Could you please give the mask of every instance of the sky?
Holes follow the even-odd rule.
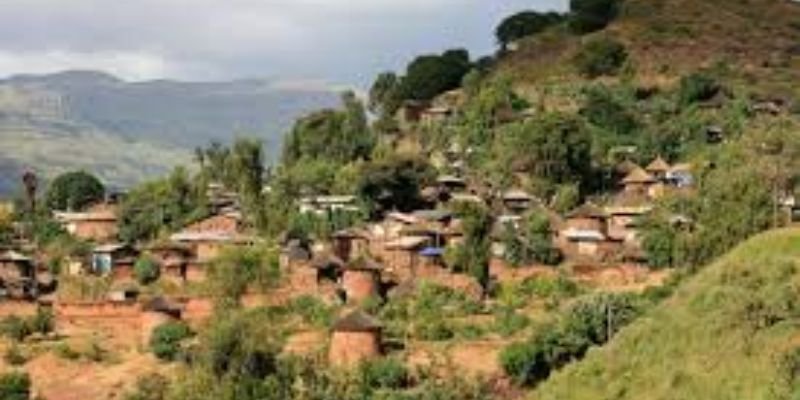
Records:
[[[414,55],[437,52],[454,47],[465,47],[475,56],[488,54],[494,49],[493,28],[506,16],[525,9],[564,10],[568,0],[136,0],[0,0],[0,77],[23,73],[48,73],[71,69],[92,69],[105,71],[129,80],[172,79],[201,81],[258,78],[281,80],[287,85],[326,84],[366,86],[377,73],[386,70],[401,70]]]

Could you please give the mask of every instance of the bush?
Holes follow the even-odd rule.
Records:
[[[590,41],[584,45],[576,55],[573,61],[576,67],[581,74],[589,78],[594,78],[606,75],[615,75],[627,60],[628,54],[623,44],[613,39],[607,38],[598,38]]]
[[[134,266],[134,276],[139,283],[143,285],[147,285],[156,281],[160,276],[160,267],[157,261],[151,257],[147,256],[143,256],[137,260]]]
[[[54,349],[55,354],[59,357],[65,360],[76,360],[80,358],[80,353],[71,348],[67,343],[59,343]]]
[[[171,321],[160,325],[154,329],[153,333],[150,340],[150,347],[153,353],[160,359],[170,361],[174,360],[181,350],[181,342],[186,339],[192,336],[192,331],[185,323],[181,322]]]
[[[385,358],[363,363],[360,367],[360,373],[362,378],[368,387],[372,388],[391,389],[400,389],[406,386],[409,380],[409,374],[404,364],[400,361],[394,358]]]
[[[709,100],[715,96],[721,89],[720,84],[711,76],[705,73],[694,73],[682,78],[680,82],[679,97],[681,104],[686,105]]]
[[[46,335],[50,333],[54,330],[54,326],[55,322],[54,317],[52,310],[45,308],[39,308],[34,316],[30,318],[27,322],[29,326],[29,330],[32,332],[41,334]]]
[[[11,372],[0,375],[0,399],[5,400],[28,400],[30,397],[30,391],[31,383],[29,375],[24,372]]]
[[[133,391],[127,394],[124,398],[126,400],[162,400],[166,397],[166,393],[170,382],[162,375],[154,373],[138,377]]]
[[[4,360],[10,365],[15,366],[19,366],[25,364],[28,360],[27,358],[18,345],[15,343],[8,348],[3,356]]]
[[[29,323],[24,319],[14,315],[4,318],[0,323],[0,329],[3,335],[15,341],[22,341],[32,334]]]
[[[415,327],[415,337],[420,340],[431,341],[445,341],[454,338],[454,333],[448,323],[440,318],[427,318],[418,322]]]

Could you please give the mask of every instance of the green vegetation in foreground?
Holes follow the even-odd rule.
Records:
[[[800,318],[800,229],[785,229],[765,233],[750,240],[699,273],[677,290],[673,297],[626,328],[605,347],[591,350],[583,361],[567,366],[541,385],[532,397],[539,400],[560,399],[652,399],[793,399],[800,395],[800,345],[796,339]]]

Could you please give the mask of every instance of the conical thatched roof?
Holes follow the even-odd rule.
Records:
[[[615,166],[615,170],[618,174],[625,175],[629,174],[635,170],[641,168],[640,166],[630,160],[626,159],[620,163]]]
[[[636,168],[623,179],[622,182],[624,184],[647,183],[652,183],[656,182],[656,179],[646,171],[640,168]]]
[[[336,321],[333,326],[333,330],[339,332],[365,332],[380,331],[382,327],[381,323],[375,318],[360,310],[357,310],[350,313]]]
[[[645,168],[647,172],[654,173],[664,173],[670,170],[671,166],[660,156],[659,156],[654,160]]]

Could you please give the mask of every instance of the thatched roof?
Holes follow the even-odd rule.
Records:
[[[641,168],[640,166],[630,160],[626,159],[620,163],[615,166],[615,171],[620,174],[625,175],[629,174],[635,170]]]
[[[356,310],[341,318],[333,324],[333,331],[340,332],[376,332],[381,330],[382,328],[380,321],[360,310]]]
[[[348,270],[371,271],[379,271],[383,270],[383,265],[370,258],[364,257],[359,257],[347,264],[344,268]]]
[[[157,312],[171,314],[178,314],[182,312],[184,307],[180,304],[175,302],[170,301],[161,296],[150,299],[142,304],[142,310],[150,312]]]
[[[648,183],[652,183],[656,182],[656,179],[646,171],[640,168],[636,168],[625,177],[622,181],[623,184]]]
[[[659,156],[649,164],[645,169],[647,172],[654,173],[664,173],[668,171],[671,167],[661,156]]]
[[[32,259],[24,255],[13,250],[8,250],[0,254],[0,262],[26,263],[31,263]]]

